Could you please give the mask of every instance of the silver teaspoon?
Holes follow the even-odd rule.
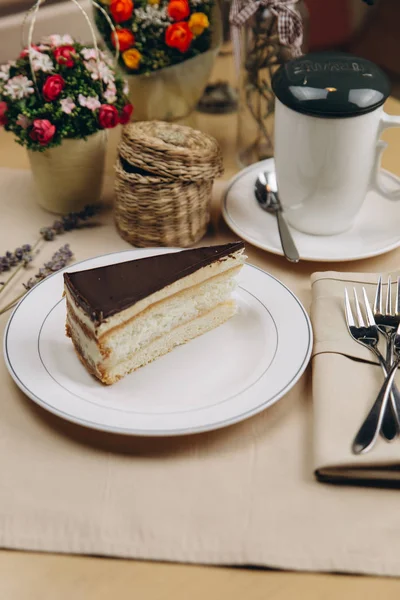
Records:
[[[282,206],[279,199],[275,172],[274,171],[260,173],[255,184],[255,195],[258,202],[262,209],[269,213],[277,215],[278,227],[282,248],[285,256],[290,262],[298,263],[300,259],[299,255],[288,226],[282,212]]]

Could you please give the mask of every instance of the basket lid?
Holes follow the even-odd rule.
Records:
[[[155,176],[192,181],[198,179],[210,179],[221,175],[223,171],[221,151],[217,142],[212,136],[185,126],[158,121],[149,121],[128,124],[123,130],[122,137],[119,147],[119,155],[132,166]]]

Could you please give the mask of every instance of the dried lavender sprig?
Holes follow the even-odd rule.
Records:
[[[29,244],[25,244],[24,246],[16,248],[13,252],[7,251],[4,256],[0,256],[0,272],[9,271],[13,267],[25,261],[27,257],[31,256],[32,248]]]
[[[51,241],[58,235],[63,233],[81,227],[83,222],[84,222],[98,213],[101,207],[94,205],[87,205],[82,211],[70,213],[59,220],[54,221],[51,226],[41,228],[40,234],[45,241]]]
[[[25,291],[21,293],[8,304],[4,308],[0,309],[0,315],[1,315],[13,308],[20,299],[25,295],[26,291],[32,288],[41,281],[51,274],[54,273],[68,265],[73,257],[73,253],[70,249],[69,244],[66,244],[53,254],[52,258],[38,271],[34,277],[30,278],[28,282],[22,285],[25,289]]]
[[[22,284],[27,291],[28,290],[35,286],[39,281],[41,281],[51,274],[58,271],[66,266],[70,261],[73,256],[73,254],[68,243],[67,245],[62,246],[58,251],[54,253],[50,261],[45,263],[44,267],[40,268],[34,277],[30,278],[27,283]]]
[[[13,253],[14,259],[18,265],[14,272],[11,274],[5,282],[0,282],[1,287],[0,289],[0,293],[3,292],[6,287],[13,279],[19,272],[22,268],[26,268],[29,263],[33,260],[33,249],[28,243],[21,248],[17,248]],[[8,255],[12,253],[7,252],[5,257],[1,257],[0,260],[9,258]],[[10,262],[8,262],[8,269],[12,266]]]
[[[0,282],[0,294],[10,282],[19,272],[23,268],[32,261],[33,257],[32,253],[42,240],[49,241],[53,241],[56,236],[68,231],[81,227],[84,222],[97,214],[102,208],[97,205],[86,205],[82,211],[70,213],[59,220],[55,220],[50,227],[44,227],[40,229],[40,236],[33,246],[26,244],[12,252],[7,251],[5,257],[0,257],[0,273],[8,271],[13,267],[17,266],[15,272],[4,282]]]

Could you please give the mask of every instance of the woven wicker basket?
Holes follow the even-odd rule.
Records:
[[[123,131],[116,168],[115,193],[116,191],[115,216],[117,228],[122,238],[136,246],[170,246],[187,247],[199,241],[205,234],[210,218],[210,207],[211,193],[214,179],[222,174],[222,156],[217,142],[211,137],[188,127],[156,121],[128,124]]]

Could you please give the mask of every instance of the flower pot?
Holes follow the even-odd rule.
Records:
[[[33,176],[38,192],[38,202],[41,207],[53,213],[62,214],[82,210],[85,205],[99,203],[101,194],[103,180],[107,137],[107,131],[99,131],[85,139],[64,139],[61,145],[41,152],[27,150]]]
[[[134,121],[150,120],[175,121],[188,116],[195,108],[202,95],[210,77],[214,62],[219,50],[219,45],[195,57],[178,64],[146,74],[138,75],[127,75],[126,77],[129,87],[129,97],[134,107]]]
[[[211,25],[211,39],[208,49],[183,61],[167,67],[138,74],[127,69],[120,57],[120,64],[129,87],[129,98],[134,107],[133,121],[176,121],[188,117],[195,109],[207,85],[222,42],[222,22],[219,4],[215,1],[210,19]],[[95,11],[95,19],[101,36],[115,59],[115,51],[112,47],[110,40],[111,32],[107,23],[104,27],[97,11]],[[151,46],[142,48],[142,53],[151,54]],[[105,0],[101,0],[103,4],[107,4]]]

